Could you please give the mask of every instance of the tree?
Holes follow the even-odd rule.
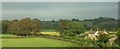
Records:
[[[25,18],[19,21],[17,20],[10,21],[8,24],[8,32],[12,33],[13,34],[22,35],[26,36],[27,35],[37,34],[40,30],[41,27],[40,20],[36,19],[31,20],[30,18]]]
[[[94,20],[93,24],[96,25],[103,22],[107,21],[111,21],[116,20],[114,18],[104,17],[100,17],[95,19]]]
[[[67,27],[66,30],[63,31],[67,31],[70,32],[68,33],[70,36],[73,35],[74,36],[74,35],[77,35],[81,33],[84,33],[85,31],[84,27],[79,22],[72,22],[72,21],[67,24]],[[67,33],[66,33],[67,34]],[[70,33],[70,34],[69,33]]]
[[[58,31],[59,31],[61,36],[64,36],[64,29],[65,31],[67,24],[70,22],[67,20],[60,19],[59,22],[59,26]]]
[[[19,34],[31,34],[32,28],[31,29],[32,21],[30,18],[25,18],[21,20],[20,19],[20,23],[21,27],[20,26],[21,30]]]
[[[3,20],[1,24],[2,28],[2,30],[1,28],[3,35],[5,33],[9,33],[7,32],[8,24],[9,21],[8,20],[4,20],[4,22]]]
[[[79,19],[77,19],[73,18],[72,21],[79,21]]]
[[[64,36],[75,36],[81,34],[79,33],[84,33],[85,31],[84,27],[78,22],[71,21],[66,24],[62,23],[61,22],[62,27],[61,25],[62,29],[61,27],[62,33],[61,35]]]
[[[54,20],[52,20],[52,22],[57,22]]]
[[[36,34],[41,31],[41,27],[40,20],[36,19],[33,19],[32,21],[32,25],[31,29],[32,27],[32,33],[33,31],[35,35]]]
[[[20,26],[19,21],[17,20],[12,20],[14,21],[10,21],[8,24],[8,26],[7,30],[9,33],[16,34],[19,32],[18,30]]]
[[[93,28],[91,29],[95,30],[99,29],[100,31],[101,28],[99,26],[95,25],[91,27]]]
[[[88,25],[90,24],[86,25],[88,24],[83,24],[83,25],[85,29],[86,30],[90,30],[92,26]]]

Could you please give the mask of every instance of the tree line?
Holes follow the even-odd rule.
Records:
[[[41,31],[41,29],[56,29],[56,32],[57,30],[60,34],[60,38],[61,36],[62,38],[71,40],[80,41],[76,43],[78,43],[78,45],[85,46],[93,45],[94,46],[99,46],[103,47],[110,44],[106,44],[106,42],[107,42],[109,38],[108,37],[110,36],[106,35],[103,35],[99,36],[99,37],[97,41],[93,41],[88,38],[89,39],[83,39],[84,35],[80,36],[82,32],[83,33],[88,29],[89,31],[92,27],[93,30],[96,29],[94,30],[99,29],[104,29],[109,30],[110,28],[110,30],[114,29],[118,31],[119,32],[115,33],[117,36],[118,37],[115,41],[112,46],[115,46],[120,45],[120,29],[118,30],[117,20],[116,20],[112,18],[101,17],[99,18],[87,20],[84,20],[82,21],[78,19],[74,19],[70,20],[66,19],[61,19],[58,21],[53,20],[51,21],[40,21],[39,19],[35,19],[25,18],[21,20],[14,20],[10,21],[6,20],[7,21],[2,21],[2,33],[7,33],[23,36],[28,36],[32,35],[36,36],[39,35],[43,35],[38,33],[42,32]]]
[[[2,22],[2,32],[5,33],[9,33],[19,35],[25,35],[23,36],[34,34],[34,35],[38,33],[36,32],[40,32],[41,27],[41,23],[40,20],[36,19],[32,19],[32,20],[29,18],[25,18],[19,21],[19,20],[6,21]]]
[[[114,30],[112,29],[116,30],[118,29],[118,25],[117,20],[113,19],[115,18],[100,17],[99,18],[91,19],[86,19],[82,21],[83,20],[75,19],[70,20],[66,19],[61,19],[58,21],[53,20],[51,21],[40,21],[39,19],[35,19],[25,18],[21,20],[17,20],[7,21],[9,20],[2,21],[2,33],[6,33],[19,34],[23,34],[27,35],[27,34],[29,35],[34,34],[34,35],[41,31],[41,29],[56,29],[56,31],[59,31],[61,35],[61,36],[68,35],[68,36],[70,35],[74,35],[85,32],[85,30],[90,30],[91,28],[95,30],[98,29],[104,29],[112,31]],[[70,32],[72,33],[68,34],[66,33]]]

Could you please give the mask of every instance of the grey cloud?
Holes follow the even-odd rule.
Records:
[[[81,19],[91,18],[95,18],[101,16],[110,17],[117,18],[118,13],[117,13],[118,11],[117,2],[29,2],[31,3],[27,2],[13,2],[7,3],[9,2],[4,2],[3,5],[3,19],[11,19],[9,20],[14,19],[21,19],[25,17],[36,18],[38,18],[42,20],[50,20],[54,19],[57,20],[62,18],[67,19],[77,18],[83,20]]]

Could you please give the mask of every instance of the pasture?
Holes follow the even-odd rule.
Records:
[[[11,38],[14,37],[18,37],[18,36],[10,34],[2,34],[2,37],[12,37],[10,38],[3,38],[2,41],[2,47],[70,47],[76,44],[69,42],[55,39],[47,38],[38,37],[32,38]],[[60,36],[58,32],[56,32],[53,30],[42,30],[42,32],[40,33],[50,35],[55,35]]]
[[[18,37],[16,35],[10,34],[2,34],[2,37]]]
[[[68,42],[54,39],[44,38],[21,38],[17,39],[18,38],[14,39],[2,39],[2,46],[5,47],[69,47],[73,45],[73,43]]]

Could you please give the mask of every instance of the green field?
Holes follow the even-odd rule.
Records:
[[[41,29],[41,32],[56,32],[55,29]]]
[[[18,37],[16,35],[8,34],[2,34],[2,37]]]
[[[74,45],[74,44],[69,42],[55,39],[47,38],[42,38],[38,37],[34,38],[11,38],[13,37],[17,37],[15,35],[9,34],[3,34],[2,37],[12,37],[10,38],[2,38],[2,47],[69,47]]]
[[[2,46],[5,47],[69,47],[73,45],[72,43],[64,41],[52,39],[46,38],[21,38],[17,39],[2,39]]]
[[[2,37],[12,37],[10,38],[3,38],[2,41],[2,47],[70,47],[76,45],[73,43],[69,42],[55,39],[47,38],[42,38],[38,37],[34,38],[11,38],[14,37],[18,37],[18,36],[10,34],[2,34]],[[56,33],[54,29],[43,29],[41,30],[42,32],[40,33],[45,34],[54,35],[58,35],[59,37],[59,33],[57,31]]]

